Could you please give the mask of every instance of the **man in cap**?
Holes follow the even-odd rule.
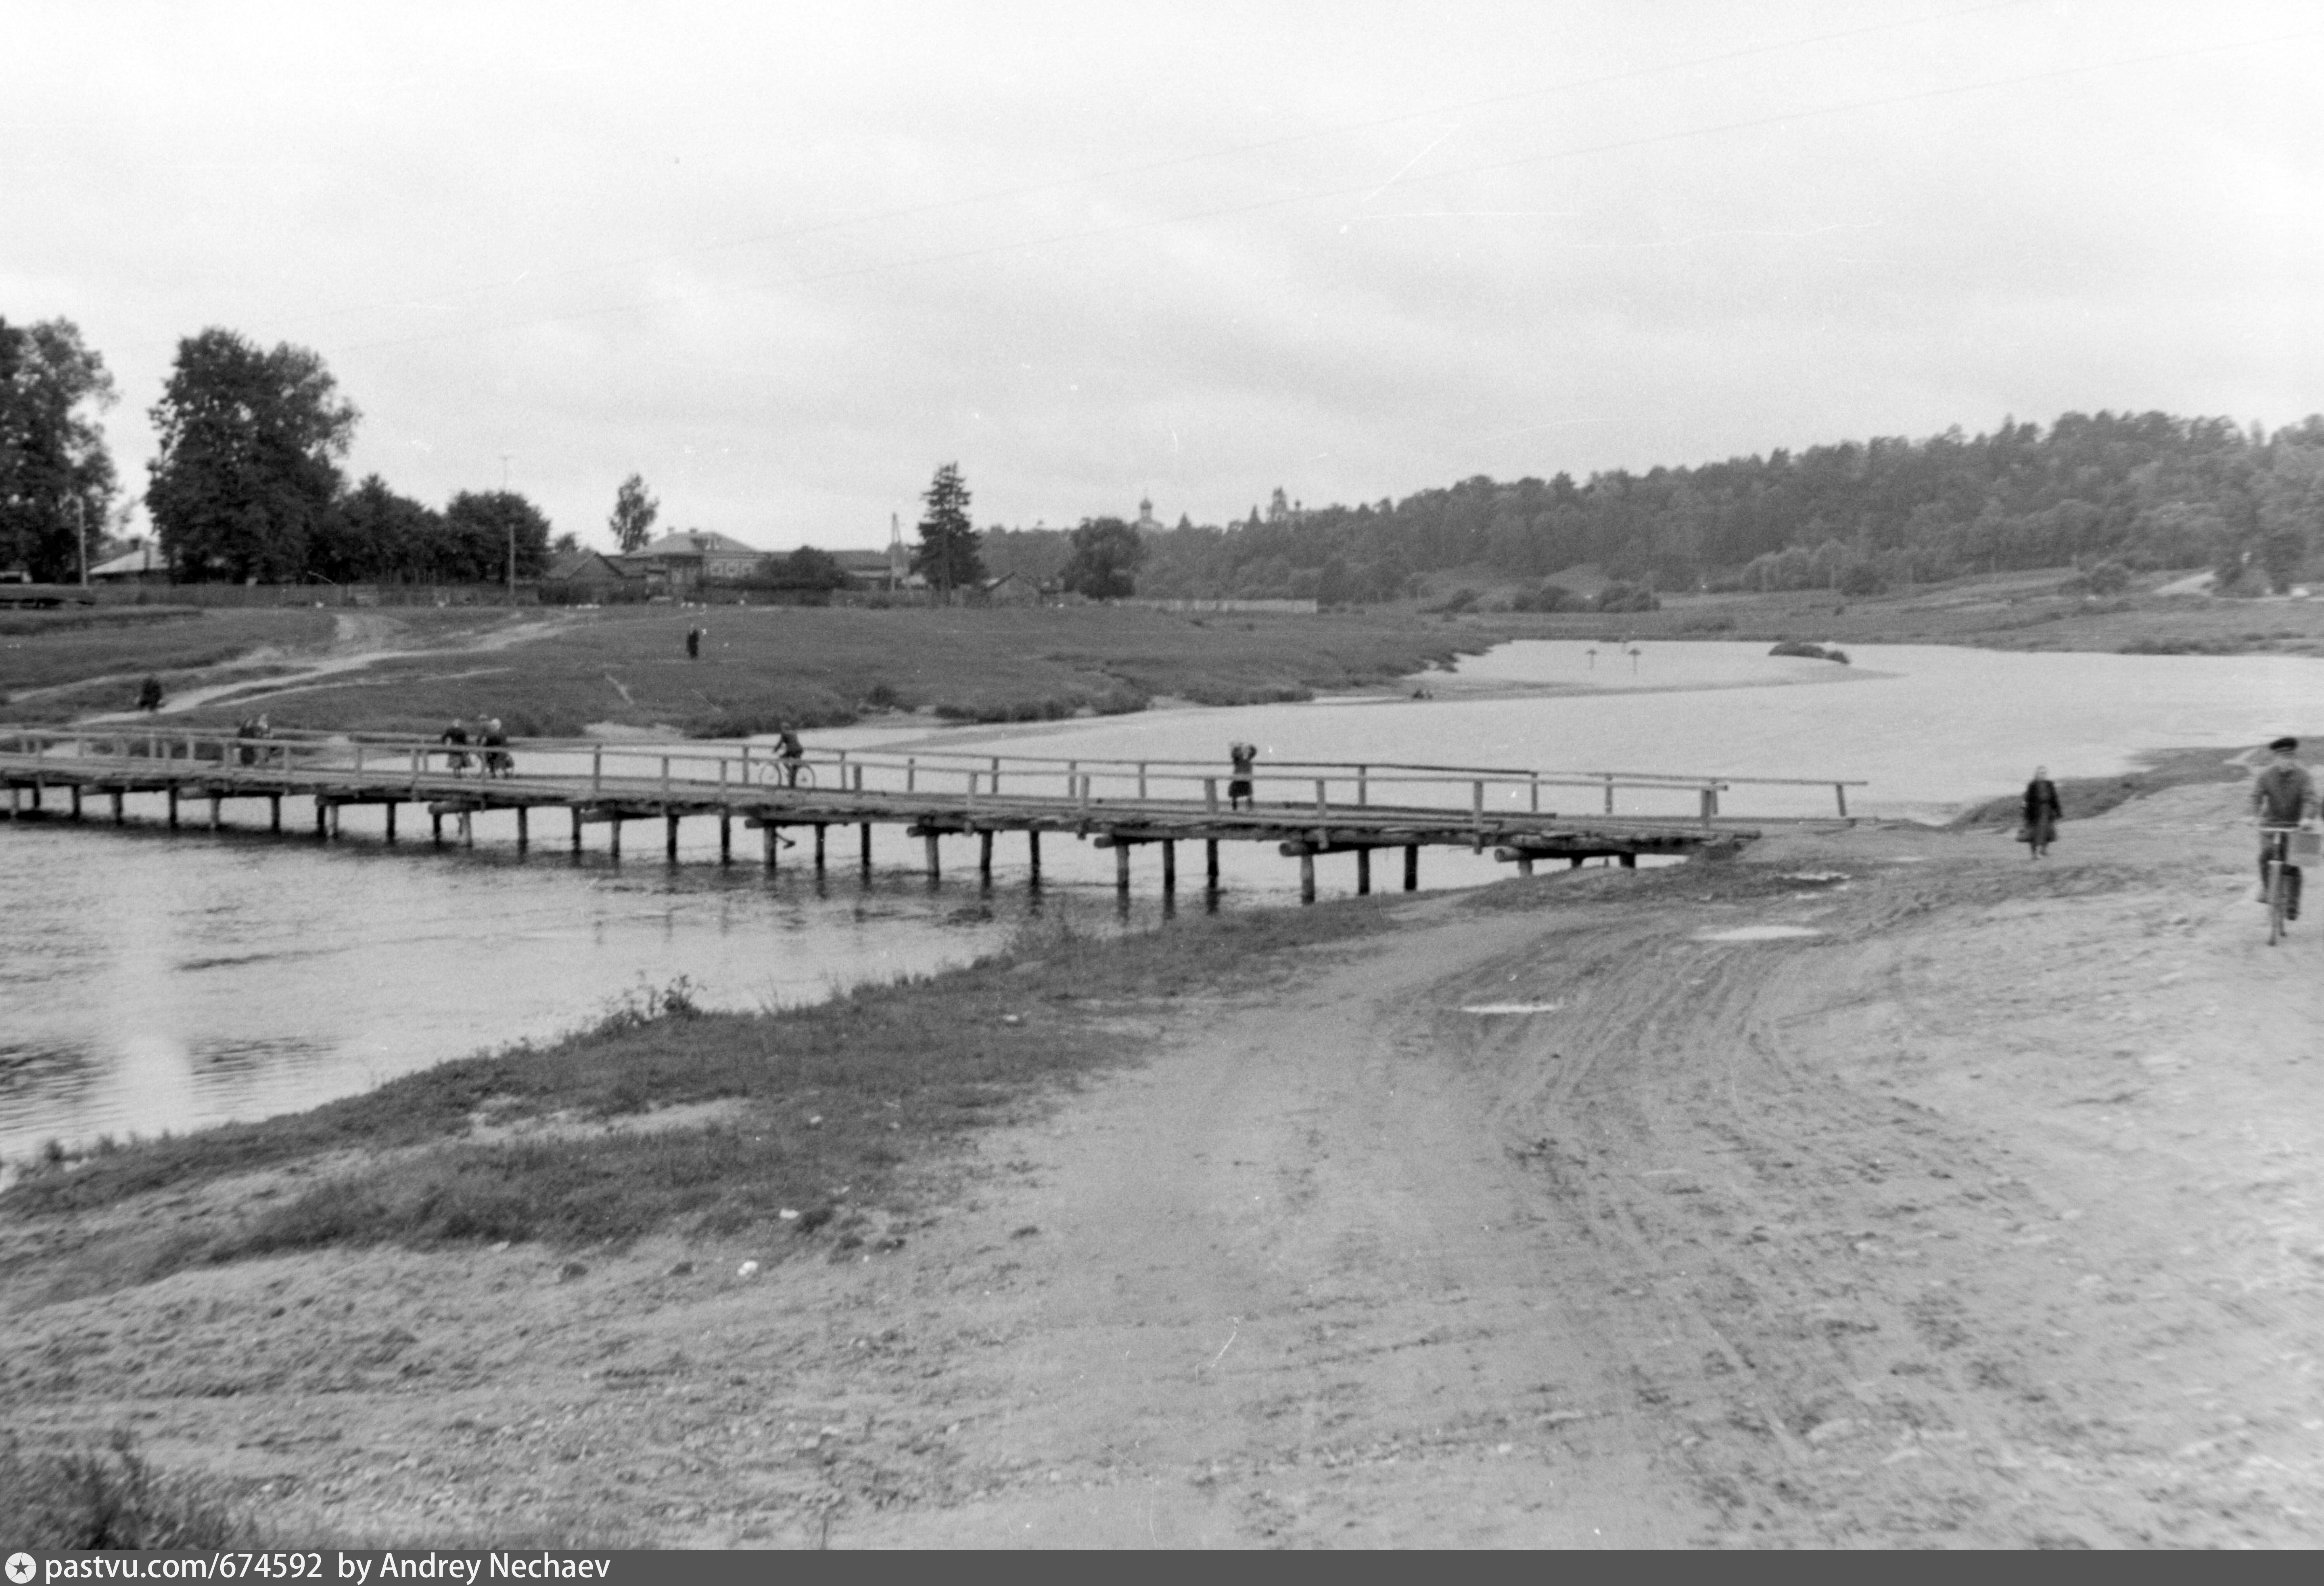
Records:
[[[2319,798],[2310,773],[2296,761],[2299,739],[2284,735],[2268,744],[2273,760],[2258,772],[2254,782],[2252,800],[2253,810],[2261,827],[2260,870],[2262,887],[2258,901],[2268,903],[2269,862],[2281,836],[2267,828],[2297,826],[2319,814]],[[2286,918],[2297,918],[2302,871],[2298,866],[2285,864]]]

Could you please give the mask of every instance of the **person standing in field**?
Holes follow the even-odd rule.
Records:
[[[2062,814],[2059,793],[2045,767],[2037,767],[2022,797],[2022,821],[2018,839],[2028,845],[2030,860],[2043,857],[2055,836],[2056,826]]]
[[[149,674],[141,681],[137,700],[137,708],[149,713],[157,712],[163,702],[164,695],[162,685],[155,675]]]
[[[1255,807],[1253,773],[1258,747],[1245,742],[1230,743],[1231,773],[1229,792],[1231,808],[1240,809]]]
[[[2319,814],[2319,797],[2310,773],[2296,761],[2299,739],[2284,735],[2268,744],[2273,760],[2255,777],[2251,806],[2261,829],[2259,862],[2261,889],[2258,900],[2264,905],[2270,901],[2267,889],[2272,845],[2277,839],[2266,828],[2299,826]],[[2298,917],[2302,872],[2297,865],[2283,866],[2287,919]]]
[[[704,631],[697,625],[690,627],[686,637],[686,650],[689,659],[698,659]]]

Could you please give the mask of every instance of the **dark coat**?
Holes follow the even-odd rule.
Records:
[[[2056,825],[2062,814],[2061,800],[2054,782],[2045,779],[2038,779],[2028,782],[2023,796],[2020,840],[2040,846],[2046,846],[2054,840]]]

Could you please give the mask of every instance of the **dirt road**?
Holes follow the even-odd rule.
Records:
[[[181,1274],[150,1287],[11,1314],[5,1388],[19,1432],[133,1425],[163,1463],[208,1466],[258,1492],[280,1523],[340,1538],[493,1538],[568,1532],[679,1545],[2316,1545],[2324,1452],[2323,921],[2267,949],[2231,787],[2184,787],[2069,826],[2054,859],[2034,865],[2001,836],[1868,830],[1718,870],[1580,875],[1406,904],[1404,930],[1319,951],[1263,996],[1111,1009],[1163,1037],[1154,1059],[984,1139],[961,1188],[890,1254],[736,1270],[764,1249],[656,1247],[566,1266],[542,1251],[332,1254]]]

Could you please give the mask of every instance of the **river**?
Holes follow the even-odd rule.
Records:
[[[375,816],[350,810],[341,844],[246,831],[168,836],[152,828],[159,800],[132,801],[132,829],[32,822],[0,829],[8,908],[0,911],[0,1166],[46,1141],[179,1130],[304,1106],[456,1055],[556,1035],[682,975],[708,1007],[779,1006],[872,981],[964,963],[997,946],[1035,910],[1062,911],[1099,930],[1150,923],[1159,912],[1148,859],[1127,921],[1111,906],[1110,854],[1052,839],[1039,899],[1024,887],[1021,842],[1001,839],[994,886],[981,889],[963,843],[935,889],[920,875],[918,845],[887,829],[868,885],[843,844],[819,880],[794,849],[771,880],[753,864],[716,867],[713,823],[692,822],[682,863],[540,852],[522,860],[489,819],[474,853],[378,844]],[[1252,740],[1267,760],[1353,760],[1864,779],[1850,799],[1858,812],[1929,820],[2021,784],[2036,762],[2066,778],[2121,770],[2140,749],[2208,743],[2237,748],[2324,717],[2324,661],[2286,657],[2137,657],[1861,646],[1852,664],[1770,657],[1757,644],[1605,645],[1518,642],[1372,696],[992,728],[864,727],[810,736],[812,746],[965,748],[996,753],[1221,759],[1230,739]],[[1225,844],[1226,907],[1290,900],[1296,868],[1260,844]],[[1830,813],[1830,787],[1737,788],[1726,808],[1739,816]],[[1469,885],[1507,873],[1489,859],[1432,850],[1424,854],[1424,885]],[[1323,861],[1325,893],[1352,890],[1352,861]]]

